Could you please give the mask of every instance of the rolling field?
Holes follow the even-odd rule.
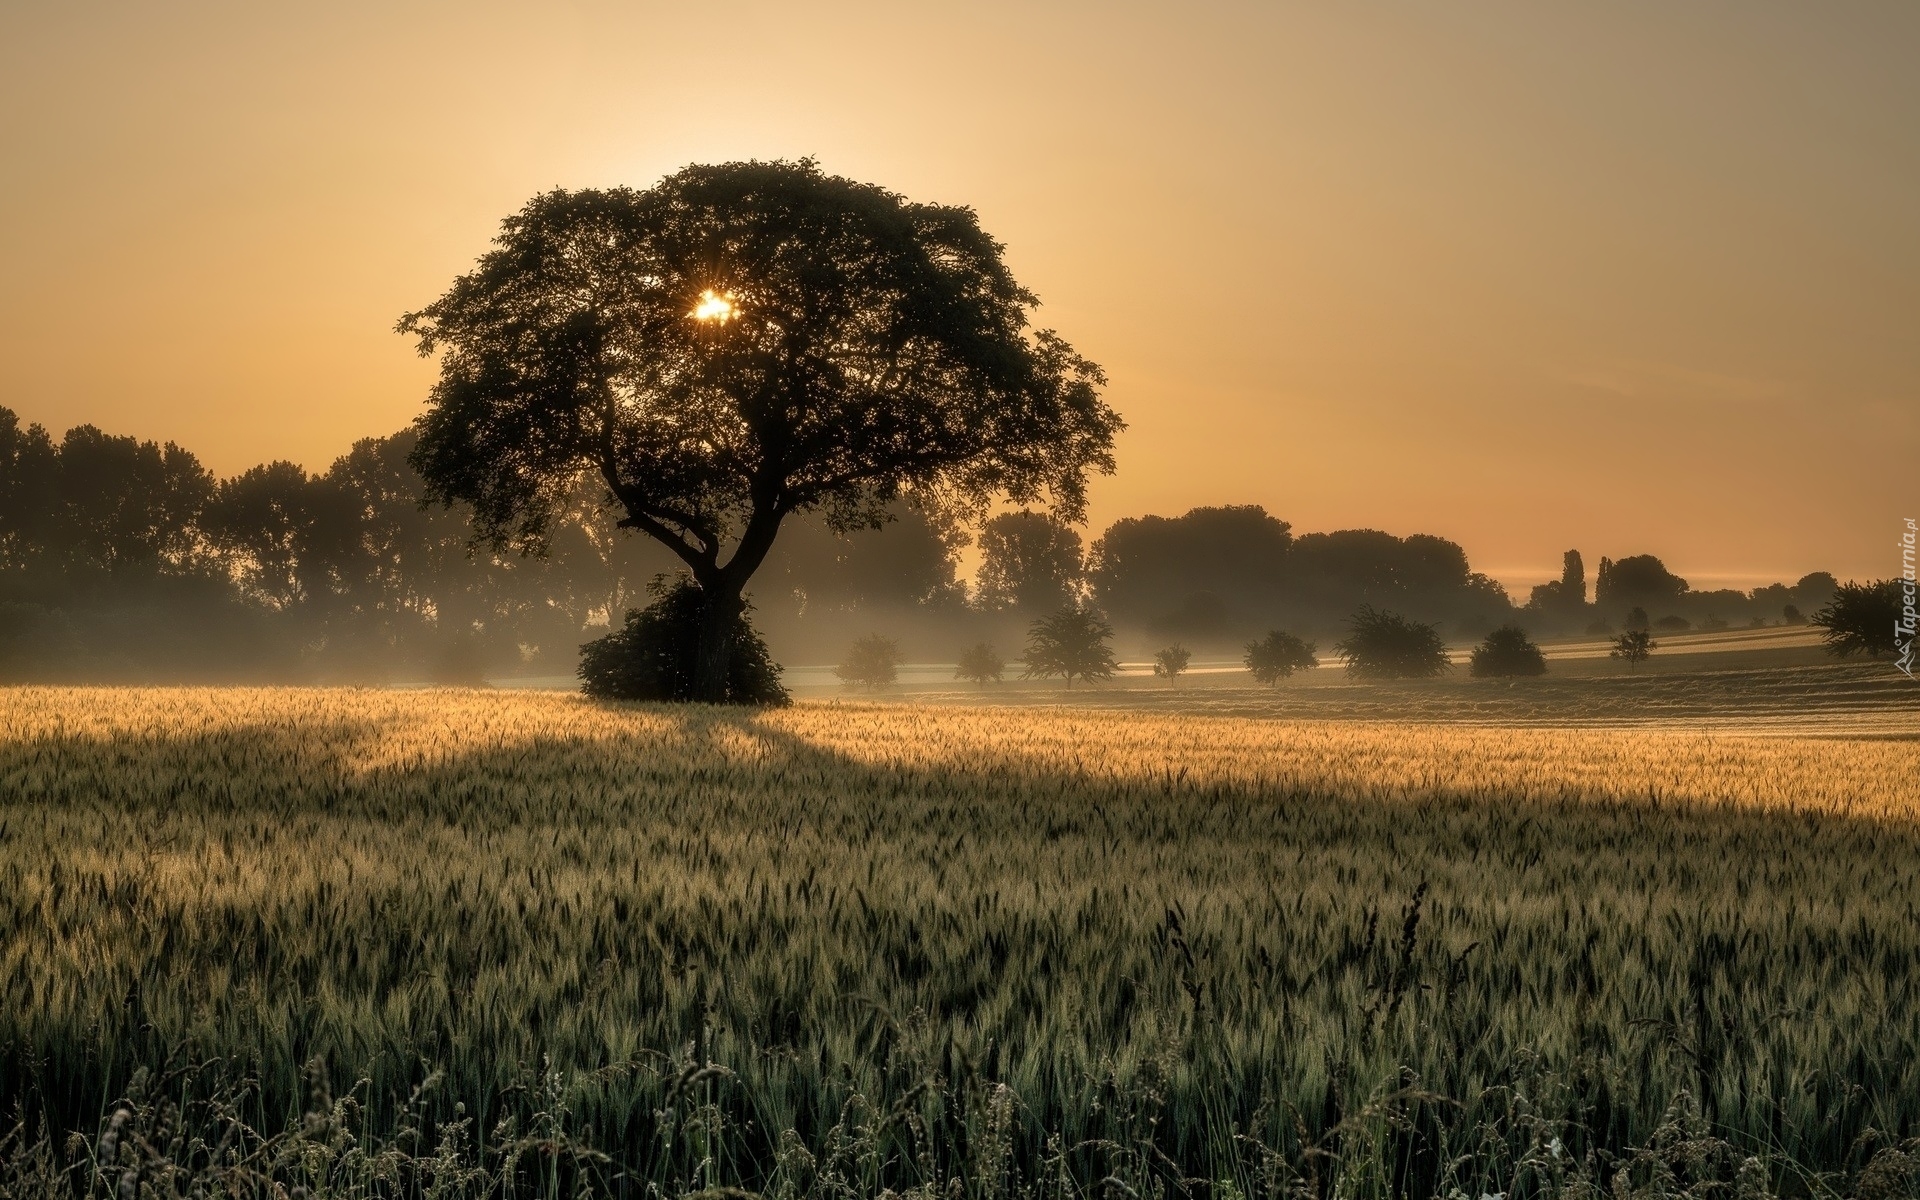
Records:
[[[1582,723],[1578,697],[1526,728],[1515,712],[1439,724],[1387,697],[1359,719],[1233,714],[1218,697],[1046,707],[814,703],[769,713],[600,705],[557,693],[23,689],[0,692],[0,1099],[21,1125],[0,1137],[0,1193],[153,1195],[678,1194],[1169,1197],[1908,1193],[1920,1144],[1920,812],[1910,708],[1844,671],[1808,683],[1821,737],[1769,720],[1761,738],[1701,721]]]

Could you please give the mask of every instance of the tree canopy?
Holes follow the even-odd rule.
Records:
[[[1088,471],[1110,471],[1119,418],[1099,397],[1102,373],[1053,332],[1028,328],[1035,297],[1016,282],[971,209],[914,203],[876,186],[828,175],[808,161],[692,166],[648,189],[559,190],[537,197],[505,223],[496,248],[437,301],[399,322],[441,366],[413,460],[435,499],[470,503],[477,535],[496,546],[541,549],[555,514],[583,477],[595,479],[621,511],[620,524],[658,539],[685,562],[712,609],[701,646],[706,692],[718,688],[729,618],[788,514],[821,509],[837,529],[874,525],[892,500],[911,491],[928,504],[979,511],[996,495],[1080,518]]]

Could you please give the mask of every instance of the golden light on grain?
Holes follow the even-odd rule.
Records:
[[[699,301],[689,315],[694,319],[704,321],[715,321],[724,324],[738,313],[732,293],[719,293],[712,289],[705,289],[702,294]]]

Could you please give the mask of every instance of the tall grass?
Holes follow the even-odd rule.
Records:
[[[1920,1111],[1920,829],[1905,743],[1655,733],[1244,721],[1154,714],[818,705],[771,713],[594,705],[568,696],[467,693],[27,689],[0,693],[0,1095],[26,1122],[0,1154],[18,1180],[104,1187],[289,1186],[368,1192],[747,1189],[792,1195],[1438,1195],[1698,1186],[1824,1192],[1903,1175]],[[116,1119],[130,1132],[105,1155],[100,1139]]]

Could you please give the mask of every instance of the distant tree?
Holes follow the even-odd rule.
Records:
[[[1395,613],[1364,606],[1349,621],[1349,634],[1334,646],[1334,653],[1345,662],[1348,674],[1356,678],[1377,679],[1429,678],[1447,671],[1449,664],[1444,642],[1435,626],[1411,620]]]
[[[1187,670],[1191,657],[1190,652],[1183,646],[1176,644],[1157,651],[1154,657],[1154,676],[1168,679],[1171,688],[1178,677]]]
[[[1637,606],[1629,611],[1623,622],[1625,628],[1630,631],[1644,631],[1651,629],[1651,621],[1645,609]]]
[[[1667,632],[1682,632],[1691,628],[1691,623],[1687,618],[1677,615],[1669,615],[1661,618],[1654,623],[1654,627]]]
[[[310,554],[314,530],[314,483],[303,468],[291,462],[279,461],[255,467],[218,485],[205,514],[206,531],[229,562],[230,570],[244,591],[274,609],[288,609],[303,599],[307,581],[301,566]]]
[[[1509,624],[1493,631],[1471,654],[1469,671],[1472,677],[1498,677],[1537,676],[1547,672],[1547,665],[1542,652],[1522,627]]]
[[[972,681],[982,686],[989,682],[999,682],[1003,679],[1006,662],[990,643],[980,642],[969,648],[960,655],[954,679]]]
[[[1081,594],[1084,571],[1081,536],[1064,522],[1044,513],[1022,511],[996,515],[985,523],[978,540],[982,558],[976,581],[976,601],[988,611],[1045,612],[1075,603]]]
[[[1782,608],[1783,620],[1788,626],[1797,626],[1807,623],[1807,619],[1797,605],[1787,604]]]
[[[1001,497],[1079,518],[1089,471],[1110,471],[1119,417],[1098,398],[1103,374],[1053,333],[1029,329],[1033,295],[1017,283],[971,209],[911,203],[881,188],[827,175],[809,161],[691,166],[647,190],[547,191],[505,222],[495,248],[435,302],[399,322],[424,355],[439,354],[439,372],[413,458],[433,500],[471,504],[475,539],[495,550],[541,551],[559,510],[585,477],[598,482],[623,525],[660,541],[681,559],[700,591],[696,697],[723,700],[746,587],[790,515],[818,510],[840,530],[874,525],[901,495],[934,496],[972,512]]]
[[[1612,627],[1605,619],[1593,621],[1586,629],[1586,634],[1590,636],[1611,636],[1613,632]]]
[[[1837,592],[1839,585],[1837,579],[1829,572],[1815,571],[1801,577],[1791,589],[1792,601],[1804,611],[1817,609],[1825,605]]]
[[[1710,613],[1702,620],[1702,629],[1708,631],[1723,631],[1729,628],[1729,621],[1715,614]]]
[[[849,685],[863,685],[869,689],[891,685],[896,681],[901,655],[897,640],[875,633],[861,638],[852,645],[846,658],[834,668],[834,674]]]
[[[1067,607],[1031,623],[1024,661],[1023,678],[1064,677],[1069,688],[1076,677],[1086,681],[1111,679],[1118,665],[1108,644],[1114,632],[1110,625],[1092,610],[1082,607]]]
[[[1614,639],[1608,657],[1627,662],[1631,671],[1637,670],[1638,664],[1647,660],[1658,645],[1645,628],[1628,630]]]
[[[1221,633],[1237,616],[1267,611],[1284,593],[1292,535],[1288,523],[1271,516],[1257,504],[1193,508],[1180,517],[1149,516],[1116,520],[1093,545],[1089,557],[1089,574],[1096,601],[1116,619],[1189,636]]]
[[[1862,584],[1850,582],[1838,585],[1832,598],[1812,616],[1810,623],[1825,630],[1823,637],[1828,654],[1843,658],[1858,654],[1874,657],[1898,651],[1896,631],[1902,620],[1903,585],[1897,578]]]
[[[585,694],[602,699],[682,701],[694,698],[697,638],[693,636],[705,614],[697,585],[683,576],[656,579],[650,590],[657,599],[643,610],[628,613],[623,628],[584,645],[578,672]],[[776,706],[790,702],[780,682],[780,668],[772,662],[764,644],[742,614],[730,640],[730,654],[724,703]]]
[[[1577,549],[1564,551],[1561,579],[1533,587],[1528,606],[1546,613],[1571,614],[1580,612],[1586,606],[1586,584],[1583,558]]]
[[[1271,687],[1291,676],[1295,671],[1315,668],[1318,664],[1315,645],[1287,632],[1275,630],[1267,633],[1261,640],[1250,643],[1245,647],[1244,663],[1256,681]]]
[[[1689,589],[1687,581],[1667,570],[1659,558],[1652,555],[1637,555],[1615,561],[1603,557],[1596,583],[1596,603],[1604,610],[1617,612],[1624,607],[1665,606],[1675,601]]]

